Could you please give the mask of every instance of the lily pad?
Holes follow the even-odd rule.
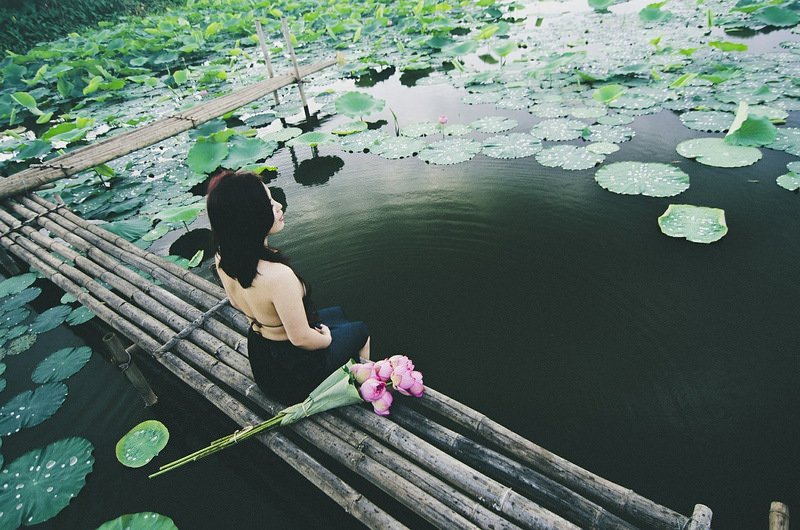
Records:
[[[416,137],[429,136],[437,134],[441,132],[439,124],[432,122],[421,122],[402,127],[399,133],[405,136]]]
[[[501,116],[487,116],[474,121],[470,125],[475,131],[486,133],[498,133],[507,131],[515,128],[518,124],[517,120]]]
[[[419,158],[429,163],[444,165],[454,164],[466,161],[474,157],[481,150],[481,144],[474,140],[462,138],[456,138],[452,139],[445,139],[429,145],[419,153]]]
[[[542,144],[536,138],[529,134],[523,133],[510,133],[512,134],[490,137],[483,141],[482,148],[482,152],[487,156],[494,158],[509,159],[520,158],[534,155],[542,149]]]
[[[354,91],[350,91],[339,97],[335,101],[336,111],[349,117],[356,118],[367,116],[384,108],[385,100],[373,97],[372,95],[362,92]]]
[[[14,397],[0,409],[0,436],[7,436],[19,431],[23,428],[30,427],[40,424],[54,414],[62,406],[67,394],[67,387],[62,383],[48,383],[33,390],[26,391]]]
[[[286,127],[275,131],[257,135],[263,140],[267,142],[273,141],[278,142],[285,142],[302,134],[302,129],[295,127]]]
[[[30,327],[32,332],[37,333],[43,333],[53,329],[64,323],[68,315],[72,312],[72,308],[66,305],[57,305],[59,306],[52,307],[37,315]]]
[[[20,292],[9,297],[2,305],[2,311],[7,312],[21,307],[37,298],[42,292],[41,288],[37,287],[29,287]]]
[[[761,159],[762,154],[759,149],[752,147],[730,145],[722,138],[697,138],[680,142],[676,148],[677,153],[687,158],[694,158],[699,162],[706,165],[717,167],[742,167],[751,165]]]
[[[166,516],[152,512],[140,512],[133,514],[127,514],[110,521],[104,523],[96,530],[179,530],[173,520]]]
[[[368,129],[368,124],[363,121],[353,121],[336,126],[331,132],[334,134],[343,136],[365,131]]]
[[[622,143],[630,140],[635,135],[635,131],[631,127],[606,125],[600,124],[590,126],[583,132],[582,137],[587,140],[593,142],[599,142]]]
[[[192,146],[187,155],[187,163],[192,170],[199,173],[210,173],[217,169],[228,154],[229,149],[226,143],[211,141],[206,141],[201,139]]]
[[[766,146],[771,149],[780,150],[796,156],[800,156],[800,128],[790,127],[782,127],[777,129],[777,133],[776,140]]]
[[[5,348],[5,355],[17,355],[26,351],[37,341],[37,334],[26,334],[15,338],[8,343]]]
[[[320,132],[308,132],[294,138],[286,143],[286,145],[291,147],[298,146],[311,146],[311,147],[328,144],[336,142],[336,137],[330,133]]]
[[[501,94],[494,92],[480,92],[468,94],[462,97],[462,102],[469,105],[492,104],[496,104],[501,100],[502,96]]]
[[[774,5],[757,10],[753,15],[754,19],[767,25],[777,27],[788,27],[797,25],[800,21],[800,17],[792,10]]]
[[[159,219],[164,222],[177,223],[189,223],[193,221],[201,211],[205,210],[205,203],[201,201],[194,204],[169,208],[161,211],[155,214],[154,218]]]
[[[247,165],[266,159],[274,153],[278,146],[276,141],[267,142],[259,138],[247,138],[241,135],[231,136],[228,144],[229,150],[227,156],[220,164],[223,167],[234,170],[238,170]]]
[[[149,232],[152,227],[152,220],[141,217],[105,223],[99,226],[103,229],[120,236],[130,241],[134,241],[140,238]]]
[[[586,146],[586,148],[589,152],[605,155],[612,154],[620,150],[620,148],[617,144],[609,142],[595,142]]]
[[[657,220],[662,233],[671,237],[683,237],[690,241],[698,243],[711,243],[719,240],[727,233],[728,229],[725,219],[724,210],[720,209],[681,204],[670,204],[665,212]]]
[[[0,284],[0,298],[2,298],[9,295],[18,293],[27,288],[34,283],[38,276],[34,273],[25,273],[5,279]]]
[[[682,123],[688,128],[694,130],[708,132],[720,132],[728,130],[734,118],[733,114],[727,112],[717,111],[687,111],[680,116]]]
[[[82,324],[91,320],[95,316],[93,312],[85,306],[81,306],[76,308],[70,313],[66,319],[66,323],[72,326],[76,326]]]
[[[169,433],[166,427],[160,422],[156,420],[146,420],[133,428],[116,443],[116,457],[124,466],[135,468],[144,466],[166,446],[169,438]]]
[[[60,512],[81,490],[85,484],[86,475],[92,471],[94,460],[92,453],[94,446],[84,438],[74,437],[59,440],[45,447],[28,452],[7,465],[0,474],[0,528],[16,528],[22,525],[30,526],[49,520]]]
[[[595,179],[601,187],[615,193],[633,195],[640,194],[653,197],[667,197],[676,195],[689,188],[689,176],[681,170],[668,164],[624,161],[607,165],[599,169],[595,175]]]
[[[572,140],[580,138],[586,127],[586,123],[579,120],[568,118],[553,119],[545,120],[533,126],[530,133],[535,137],[542,140],[563,141]]]
[[[759,116],[747,117],[738,128],[728,133],[725,137],[725,142],[732,145],[757,147],[766,145],[775,141],[777,136],[777,129],[768,118]]]
[[[384,158],[391,159],[397,159],[401,158],[412,157],[426,147],[425,142],[416,138],[406,137],[388,137],[383,139],[376,141],[370,149],[370,151]]]
[[[31,378],[34,383],[40,384],[64,380],[75,374],[90,360],[92,352],[91,348],[87,346],[81,346],[79,347],[69,347],[63,348],[50,355],[39,363],[32,373]]]
[[[357,152],[370,151],[373,146],[379,141],[390,137],[384,133],[385,132],[368,130],[363,132],[347,136],[341,139],[339,143],[342,150],[349,152]]]
[[[472,132],[473,128],[469,125],[465,124],[457,124],[448,124],[444,126],[444,134],[450,136],[463,136]]]
[[[777,184],[783,188],[790,191],[797,191],[800,187],[800,173],[790,172],[779,176],[776,180]]]
[[[26,307],[19,307],[10,311],[0,313],[0,328],[9,329],[19,325],[26,319],[27,319],[31,312]]]
[[[536,160],[542,165],[548,167],[559,167],[569,170],[582,170],[589,169],[604,161],[605,155],[594,153],[586,148],[573,145],[558,145],[545,148],[536,154]]]

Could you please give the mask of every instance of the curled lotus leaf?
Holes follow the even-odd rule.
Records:
[[[619,98],[626,92],[626,88],[624,86],[616,84],[611,84],[602,86],[594,90],[593,95],[594,99],[602,103],[607,104]]]
[[[530,132],[535,137],[542,140],[563,141],[572,140],[580,138],[586,128],[586,123],[579,120],[568,118],[558,118],[543,121],[534,125]]]
[[[59,440],[45,447],[28,452],[7,465],[0,473],[0,528],[17,528],[22,525],[31,526],[51,519],[69,504],[70,500],[78,494],[85,484],[85,477],[92,471],[94,460],[92,453],[94,446],[84,438],[74,437]]]
[[[71,306],[63,305],[58,305],[48,309],[36,316],[30,327],[33,333],[43,333],[57,327],[63,323],[72,310]]]
[[[725,142],[733,145],[757,147],[766,145],[775,141],[777,137],[777,130],[775,126],[768,118],[759,116],[749,117],[735,130],[728,133],[725,138]]]
[[[615,126],[599,124],[595,124],[588,127],[582,134],[583,138],[592,142],[599,142],[622,143],[630,140],[636,134],[632,128],[624,126]]]
[[[429,163],[444,165],[454,164],[466,161],[474,157],[481,150],[481,144],[474,140],[463,138],[456,138],[452,139],[445,139],[429,145],[418,154],[419,158]]]
[[[371,152],[384,158],[391,159],[397,159],[411,157],[415,155],[426,147],[426,143],[418,138],[404,137],[389,137],[376,141],[370,149]]]
[[[291,147],[298,146],[308,146],[312,147],[320,145],[330,144],[336,142],[336,137],[329,133],[315,131],[302,134],[287,142],[286,145]]]
[[[559,167],[569,170],[582,170],[589,169],[604,161],[605,155],[592,152],[585,147],[581,147],[573,145],[558,145],[545,148],[536,154],[536,160],[542,165],[548,167]]]
[[[388,135],[381,131],[375,130],[366,131],[346,136],[340,140],[340,147],[343,151],[352,152],[357,152],[370,151],[375,144],[377,142],[388,137]]]
[[[63,383],[55,382],[42,385],[33,390],[29,390],[15,396],[0,409],[0,436],[7,436],[17,432],[23,428],[30,427],[40,424],[54,414],[62,406],[67,394],[67,387]]]
[[[676,148],[677,153],[687,158],[694,158],[699,162],[706,165],[717,167],[742,167],[751,165],[761,159],[762,154],[759,149],[752,147],[730,145],[722,138],[695,138],[680,143]]]
[[[694,130],[708,132],[720,132],[728,130],[734,118],[732,113],[720,111],[687,111],[680,116],[681,122],[688,128]]]
[[[689,188],[689,176],[679,168],[666,164],[625,161],[613,163],[598,169],[595,175],[595,179],[600,186],[615,193],[631,195],[644,195],[654,197],[667,197],[676,195]]]
[[[37,278],[37,275],[33,273],[26,273],[8,278],[0,282],[0,298],[13,294],[18,293],[27,288],[34,283]]]
[[[172,519],[166,516],[152,512],[140,512],[132,514],[126,514],[115,519],[102,524],[97,530],[179,530]]]
[[[367,116],[375,112],[378,112],[384,108],[385,104],[385,100],[377,98],[367,93],[356,91],[350,91],[335,99],[335,107],[338,112],[347,116],[354,118]]]
[[[156,420],[146,420],[133,428],[116,443],[116,456],[120,463],[128,467],[137,468],[145,465],[165,447],[169,439],[169,433],[166,427],[160,422]]]
[[[516,120],[502,116],[486,116],[472,122],[470,125],[475,131],[486,133],[498,133],[507,131],[514,128],[519,124]]]
[[[670,204],[665,212],[657,220],[662,233],[671,237],[685,238],[689,241],[699,243],[710,243],[720,240],[728,231],[723,209],[681,204]]]
[[[495,136],[485,139],[482,145],[482,151],[485,155],[493,158],[510,159],[521,158],[534,155],[542,149],[542,143],[530,134],[522,133],[511,133],[511,134]]]
[[[64,380],[70,377],[76,373],[90,360],[92,352],[91,348],[87,346],[81,346],[79,347],[68,347],[58,350],[41,361],[34,370],[31,376],[32,382],[40,384]]]
[[[441,132],[439,124],[429,121],[427,122],[421,122],[409,125],[401,128],[399,133],[405,136],[416,137],[429,136],[437,134]]]

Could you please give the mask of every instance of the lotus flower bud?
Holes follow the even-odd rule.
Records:
[[[389,415],[389,409],[393,401],[393,395],[387,391],[382,394],[380,398],[372,402],[374,412],[379,415],[385,416]]]
[[[414,383],[407,389],[410,394],[415,397],[421,397],[424,391],[423,381],[423,377],[421,373],[417,371],[412,371],[411,376],[414,381]]]
[[[361,396],[365,401],[372,402],[380,399],[383,395],[388,393],[386,390],[386,383],[373,378],[370,378],[360,385],[359,391]]]
[[[375,363],[374,368],[375,374],[378,379],[385,382],[389,382],[393,369],[391,363],[387,360],[383,360]]]
[[[363,384],[367,380],[372,377],[375,378],[374,363],[364,363],[362,364],[355,364],[350,367],[350,372],[353,376],[354,380],[359,384]]]
[[[446,124],[448,120],[447,116],[445,115],[440,115],[438,119],[439,124],[442,125]]]

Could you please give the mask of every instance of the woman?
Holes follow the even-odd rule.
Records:
[[[301,401],[328,375],[351,359],[368,358],[370,345],[368,331],[363,322],[348,322],[339,307],[315,311],[310,300],[310,288],[294,271],[280,252],[268,246],[267,237],[283,230],[285,222],[281,204],[273,199],[268,188],[256,174],[224,172],[211,180],[207,197],[207,210],[211,226],[217,272],[232,305],[244,313],[251,322],[248,338],[248,354],[255,381],[264,392],[287,404]]]

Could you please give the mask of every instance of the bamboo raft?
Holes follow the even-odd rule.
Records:
[[[689,518],[564,460],[428,386],[414,408],[398,399],[389,417],[379,417],[365,407],[353,406],[315,415],[293,425],[258,436],[259,440],[365,525],[372,528],[403,528],[395,517],[319,463],[320,454],[326,454],[386,492],[425,521],[438,528],[633,529],[710,529],[711,511],[701,504]],[[3,200],[0,210],[0,245],[37,270],[196,391],[242,427],[259,423],[285,407],[264,395],[253,382],[246,356],[247,318],[228,304],[221,287],[80,218],[66,208],[31,194]],[[314,446],[306,452],[291,439],[297,434]],[[444,426],[436,417],[458,426],[458,431]]]

